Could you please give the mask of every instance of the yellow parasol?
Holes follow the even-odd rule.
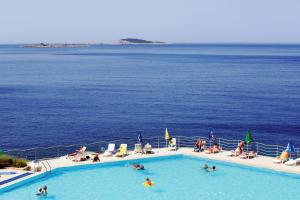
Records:
[[[170,136],[169,135],[167,127],[165,130],[165,140],[169,140]]]

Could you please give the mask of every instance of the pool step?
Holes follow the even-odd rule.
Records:
[[[5,184],[13,181],[27,176],[33,174],[29,172],[26,173],[24,173],[22,174],[11,178],[0,182],[0,185],[4,185]]]

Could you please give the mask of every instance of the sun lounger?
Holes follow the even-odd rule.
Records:
[[[287,162],[289,159],[288,158],[284,159],[275,158],[274,160],[273,158],[273,163],[277,164],[281,164]]]
[[[142,154],[143,153],[142,144],[135,144],[135,146],[134,153],[138,154]]]
[[[103,153],[103,156],[106,157],[112,156],[112,155],[115,150],[115,144],[110,143],[108,146],[107,150]]]
[[[169,151],[173,151],[177,150],[176,138],[172,138],[169,143],[168,149]]]
[[[274,159],[273,158],[273,163],[279,164],[287,162],[289,160],[289,156],[288,152],[284,151],[283,151],[280,156]]]
[[[242,159],[251,159],[256,157],[257,155],[257,153],[252,151],[248,152],[246,152],[242,153],[239,157]]]
[[[123,157],[127,155],[127,144],[121,144],[120,147],[115,155],[117,157]]]
[[[299,164],[300,164],[300,158],[296,158],[298,159],[290,159],[289,161],[285,162],[285,165],[290,166],[295,166]]]
[[[152,147],[148,142],[144,147],[144,153],[148,154],[152,154],[152,152],[153,154]]]
[[[232,150],[226,153],[226,155],[230,157],[233,157],[238,156],[236,151]]]

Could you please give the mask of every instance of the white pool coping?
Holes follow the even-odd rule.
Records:
[[[291,173],[300,175],[300,166],[287,166],[284,164],[274,164],[273,161],[274,158],[265,156],[259,156],[255,158],[251,159],[242,159],[238,157],[229,157],[226,155],[229,151],[223,151],[219,153],[213,154],[207,154],[203,152],[193,152],[193,148],[181,148],[176,151],[170,151],[165,148],[159,149],[154,149],[155,154],[135,154],[130,151],[128,156],[122,158],[114,157],[103,157],[103,155],[99,154],[100,163],[104,163],[120,161],[155,157],[175,155],[188,155],[207,159],[216,160],[239,164],[243,165],[267,169],[283,172]],[[68,167],[84,165],[88,165],[99,164],[99,162],[94,163],[91,160],[79,162],[75,162],[69,159],[65,158],[55,158],[47,160],[51,166],[52,170],[64,167]],[[0,189],[3,189],[9,186],[13,186],[15,184],[20,182],[46,173],[46,170],[43,168],[41,172],[36,172],[31,175],[9,182],[0,186]],[[4,169],[6,170],[0,170],[1,171],[14,171],[18,172],[18,176],[29,171]],[[17,176],[15,175],[3,175],[6,177],[1,177],[0,181]]]

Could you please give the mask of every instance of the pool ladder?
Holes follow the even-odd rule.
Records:
[[[41,160],[40,163],[42,164],[46,171],[46,175],[49,171],[50,173],[52,169],[51,166],[47,160]]]

